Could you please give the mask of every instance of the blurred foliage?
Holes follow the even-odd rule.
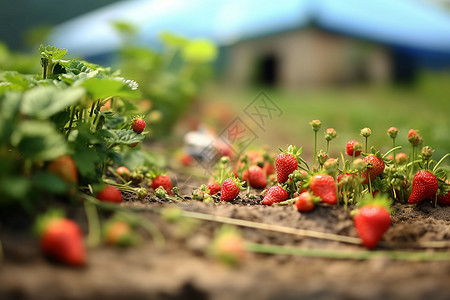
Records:
[[[0,42],[0,70],[13,70],[19,72],[19,73],[30,74],[38,73],[40,69],[39,63],[36,60],[35,54],[30,54],[15,52],[10,50],[5,43]]]
[[[212,74],[211,63],[216,59],[218,52],[217,48],[212,42],[202,39],[189,40],[181,36],[166,32],[161,33],[159,39],[163,48],[155,50],[133,44],[133,35],[138,33],[133,25],[117,21],[112,24],[122,37],[123,44],[118,57],[118,65],[124,75],[135,80],[139,83],[143,98],[151,101],[151,108],[160,112],[160,117],[156,124],[153,119],[150,125],[153,136],[166,136],[180,117],[190,106],[192,102],[199,93],[202,86]]]
[[[30,211],[44,198],[49,199],[48,195],[71,196],[76,189],[54,174],[47,170],[46,166],[62,156],[69,155],[75,162],[78,174],[77,183],[81,185],[100,183],[107,166],[114,163],[123,164],[131,149],[127,146],[134,146],[144,139],[144,135],[134,132],[131,128],[131,120],[137,109],[132,103],[132,99],[140,98],[137,83],[131,80],[127,80],[110,69],[74,59],[65,60],[66,50],[50,46],[40,46],[39,51],[43,75],[34,75],[22,74],[16,70],[0,72],[0,207],[20,203],[22,207]],[[17,54],[3,52],[13,57]],[[109,108],[102,108],[109,101]],[[38,62],[38,57],[34,56],[34,60]],[[7,65],[14,69],[15,65]]]

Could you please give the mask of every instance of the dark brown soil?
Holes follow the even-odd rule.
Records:
[[[318,258],[285,255],[249,254],[243,264],[236,268],[226,266],[208,255],[208,246],[220,224],[207,221],[187,221],[176,224],[166,222],[154,209],[176,206],[184,210],[253,221],[357,237],[349,213],[341,207],[320,206],[310,213],[299,213],[292,207],[269,207],[260,205],[258,200],[238,199],[230,203],[214,203],[210,204],[189,200],[179,203],[159,200],[150,196],[143,200],[127,199],[121,206],[144,209],[137,213],[156,225],[165,237],[166,245],[159,248],[145,232],[143,245],[126,249],[120,249],[104,246],[89,251],[89,262],[85,268],[73,269],[48,261],[39,253],[37,242],[28,235],[4,228],[0,237],[4,248],[4,260],[0,267],[0,299],[234,299],[446,299],[450,299],[450,261],[400,261],[381,256],[367,260]],[[430,204],[424,203],[416,206],[396,204],[392,218],[393,224],[384,237],[382,248],[411,242],[450,241],[450,207],[434,207]],[[362,246],[240,227],[244,239],[248,242],[282,245],[313,249],[329,249],[355,251],[365,251]],[[450,251],[446,249],[424,249],[430,253]],[[187,189],[180,186],[184,195],[193,189],[186,182]]]

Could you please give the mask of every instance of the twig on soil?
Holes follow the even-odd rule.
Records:
[[[313,238],[323,239],[358,245],[363,244],[359,238],[315,231],[294,228],[277,225],[256,222],[213,215],[206,214],[186,211],[182,210],[182,216],[194,218],[222,223],[227,224],[245,227],[278,232]]]
[[[292,255],[314,257],[340,259],[355,259],[357,260],[370,259],[378,257],[386,257],[390,259],[397,260],[420,261],[445,261],[450,260],[450,252],[442,252],[438,253],[428,252],[386,251],[352,251],[332,250],[310,249],[290,247],[275,245],[252,243],[246,243],[247,250],[258,253],[277,254]]]

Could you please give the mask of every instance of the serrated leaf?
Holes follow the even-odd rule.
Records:
[[[36,118],[45,119],[50,117],[70,106],[78,102],[85,94],[85,90],[78,87],[63,89],[59,89],[55,87],[45,86],[47,87],[37,87],[27,91],[24,95],[20,111],[24,114]]]
[[[52,160],[64,154],[66,154],[67,150],[66,142],[62,135],[60,135],[51,123],[43,121],[28,120],[21,123],[18,126],[11,137],[11,144],[16,147],[24,158],[27,158],[36,161]]]
[[[109,130],[113,137],[107,138],[106,137],[106,142],[112,145],[129,145],[134,144],[138,142],[141,142],[144,138],[143,134],[138,134],[131,130],[119,129],[121,130]]]
[[[41,45],[39,49],[39,53],[41,54],[41,57],[43,57],[55,59],[60,59],[64,57],[66,55],[67,51],[66,49],[60,48],[55,47],[50,45],[46,46]]]
[[[132,98],[136,98],[140,97],[140,93],[137,91],[132,89],[128,84],[123,82],[123,79],[119,78],[89,78],[82,83],[81,86],[84,86],[93,99],[99,99],[116,96],[121,97]]]
[[[0,80],[5,82],[8,83],[9,89],[12,90],[25,90],[33,86],[36,82],[36,81],[33,76],[20,74],[18,72],[12,71],[7,71],[0,74]]]
[[[83,62],[76,60],[71,60],[68,64],[64,64],[66,71],[67,72],[71,72],[77,75],[83,72],[86,73],[92,72],[93,71],[90,67],[86,66]]]
[[[77,147],[75,154],[72,156],[78,168],[79,173],[83,177],[87,177],[95,175],[96,171],[97,165],[100,161],[99,157],[97,153],[94,148],[84,147]]]

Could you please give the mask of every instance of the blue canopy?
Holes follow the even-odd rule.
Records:
[[[118,48],[120,39],[111,25],[111,21],[128,21],[138,26],[139,30],[138,42],[144,44],[156,44],[159,32],[168,31],[191,38],[209,38],[222,47],[238,41],[299,28],[312,22],[321,28],[347,35],[357,37],[403,49],[411,49],[418,52],[436,55],[450,55],[450,15],[433,6],[412,0],[288,0],[279,1],[258,0],[130,0],[115,3],[61,24],[54,29],[48,41],[56,46],[70,49],[71,53],[84,56],[92,56],[112,52]]]

